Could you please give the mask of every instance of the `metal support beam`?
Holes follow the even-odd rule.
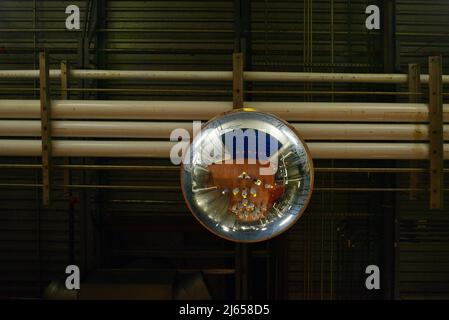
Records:
[[[61,99],[63,100],[67,100],[68,98],[68,90],[67,92],[68,86],[68,81],[69,71],[67,61],[61,61],[61,79],[60,77],[61,85]]]
[[[64,168],[63,171],[63,177],[64,193],[67,197],[69,201],[68,216],[68,241],[69,253],[68,260],[69,264],[75,264],[75,225],[74,227],[75,219],[74,206],[76,202],[72,197],[72,189],[66,186],[71,185],[71,170]],[[67,61],[61,61],[61,100],[69,100],[69,94],[68,90],[69,84],[69,66]],[[63,160],[63,164],[66,166],[70,166],[70,158],[66,157]]]
[[[408,91],[412,93],[420,93],[421,91],[420,68],[420,64],[409,64],[408,73]],[[410,189],[416,189],[418,184],[418,174],[413,171],[410,175]],[[409,103],[419,103],[420,99],[420,95],[409,95]],[[410,200],[417,200],[418,198],[417,192],[411,191],[409,196]],[[412,168],[418,165],[416,161],[410,161],[410,165]]]
[[[69,80],[68,81],[69,73],[69,67],[67,63],[67,61],[61,61],[61,99],[64,100],[68,100],[69,98],[68,86]],[[64,170],[63,173],[63,177],[64,185],[69,185],[71,179],[70,174],[71,176],[70,170]],[[70,163],[70,159],[65,157],[63,161],[65,165],[69,165]],[[70,197],[70,189],[66,188],[65,187],[64,192],[64,193]]]
[[[248,299],[248,274],[249,258],[248,245],[244,243],[236,243],[235,260],[235,267],[236,273],[235,271],[236,300],[244,300]]]
[[[400,299],[400,251],[399,247],[400,237],[400,225],[401,213],[396,210],[394,214],[394,262],[393,297],[396,301]],[[409,64],[408,69],[408,91],[411,93],[421,93],[421,72],[419,64]],[[409,172],[410,187],[409,198],[411,200],[418,200],[418,172]],[[420,95],[409,95],[409,103],[420,103]],[[413,159],[410,163],[410,168],[415,168],[419,166],[419,162]]]
[[[396,229],[397,212],[392,208],[378,207],[377,204],[382,203],[390,203],[395,195],[391,194],[381,194],[377,200],[376,207],[383,211],[383,247],[382,245],[383,257],[382,275],[383,281],[383,295],[385,299],[392,299],[397,290],[396,285],[396,276],[398,271],[395,267],[396,256],[395,240],[397,236]],[[396,22],[395,23],[396,15],[395,11],[396,7],[395,0],[383,0],[382,13],[383,22],[382,26],[383,44],[383,62],[384,72],[393,72],[396,68],[396,34],[395,30]],[[375,179],[373,183],[383,183],[390,188],[395,186],[386,176],[381,179]],[[385,85],[383,91],[397,91],[396,85]],[[389,102],[396,102],[396,96],[386,96],[385,100]],[[396,164],[392,161],[389,165],[393,166]]]
[[[241,8],[241,0],[234,0],[234,12],[233,16],[234,26],[234,52],[241,52],[241,39],[242,35],[241,16],[242,15]]]
[[[51,165],[51,123],[51,105],[50,86],[49,67],[48,58],[45,52],[41,52],[39,56],[40,70],[40,96],[41,124],[42,158],[42,173],[43,195],[43,204],[46,206],[50,205],[51,175],[50,169]]]
[[[273,255],[272,260],[273,264],[272,272],[275,274],[271,276],[273,283],[273,293],[272,297],[277,300],[284,300],[288,299],[288,271],[289,249],[288,243],[289,239],[289,233],[284,233],[271,241]]]
[[[251,0],[234,0],[234,52],[242,53],[243,60],[245,64],[245,69],[251,71],[252,69],[252,51],[251,12]],[[247,93],[252,90],[252,83],[246,82],[245,86],[245,90],[248,90],[246,95],[247,101],[251,101],[251,96]]]
[[[444,194],[443,190],[444,176],[444,156],[443,152],[444,148],[443,129],[443,103],[442,64],[442,56],[431,56],[429,59],[429,117],[430,153],[430,191],[430,209],[443,209],[444,205]]]
[[[251,54],[251,4],[251,0],[234,0],[234,52],[241,52]]]
[[[247,46],[251,44],[247,37],[250,33],[248,31],[249,19],[245,16],[249,15],[249,11],[246,9],[246,5],[250,3],[248,0],[234,0],[234,52],[232,61],[233,65],[233,109],[238,109],[243,108],[244,96],[244,82],[243,78],[244,74],[244,54],[249,51]],[[235,291],[236,299],[248,299],[248,263],[249,259],[248,246],[247,244],[235,244]]]
[[[233,56],[233,108],[238,109],[243,108],[244,96],[244,85],[243,74],[244,66],[243,57],[242,53],[234,53]]]
[[[383,3],[382,12],[383,22],[382,26],[383,42],[383,58],[384,72],[393,72],[396,68],[396,21],[395,23],[396,15],[396,0],[384,0]]]

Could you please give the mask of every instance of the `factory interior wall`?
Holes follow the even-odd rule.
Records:
[[[389,37],[381,31],[368,31],[364,26],[366,1],[323,0],[285,1],[264,0],[240,1],[247,6],[243,19],[238,19],[234,1],[126,1],[100,0],[91,13],[98,26],[89,45],[83,47],[83,31],[67,31],[64,27],[66,5],[77,4],[82,12],[82,26],[86,21],[87,1],[18,1],[2,0],[0,4],[0,69],[38,69],[38,53],[44,48],[48,50],[52,69],[60,68],[60,60],[67,60],[72,68],[132,70],[231,70],[236,28],[242,29],[246,70],[305,72],[405,73],[409,63],[421,63],[423,73],[427,71],[427,57],[434,52],[442,53],[444,61],[449,61],[449,7],[444,0],[423,1],[397,0],[388,23],[393,31]],[[316,191],[305,216],[289,232],[273,240],[249,246],[249,298],[330,299],[404,299],[449,298],[449,211],[430,211],[428,193],[420,194],[417,200],[410,200],[409,193]],[[75,262],[84,270],[83,278],[88,279],[104,272],[122,278],[136,270],[157,274],[166,270],[179,271],[202,270],[212,298],[234,298],[235,263],[240,246],[215,237],[197,224],[188,211],[179,188],[179,172],[171,170],[154,172],[98,171],[73,171],[73,184],[149,185],[161,186],[160,190],[143,190],[77,189],[73,191],[75,219]],[[40,188],[8,188],[0,186],[0,297],[41,297],[49,282],[61,277],[69,260],[68,225],[69,200],[62,190],[55,190],[53,204],[48,209],[42,206]],[[227,83],[150,82],[113,80],[83,81],[71,80],[70,87],[122,89],[118,92],[74,91],[69,94],[71,99],[232,101]],[[316,188],[394,188],[408,185],[408,175],[356,173],[317,173]],[[405,98],[370,95],[262,94],[248,94],[247,98],[254,101],[332,101],[395,102]],[[400,89],[393,85],[296,83],[292,84],[258,83],[249,85],[251,90],[394,91]],[[0,80],[0,99],[39,99],[37,80]],[[315,167],[408,167],[410,161],[355,161],[315,160]],[[74,158],[72,164],[121,164],[170,165],[169,160]],[[40,172],[29,170],[1,170],[0,183],[40,183]],[[365,289],[365,267],[373,264],[382,267],[382,286],[380,291],[370,292]],[[39,163],[41,158],[1,158],[0,163]],[[428,175],[419,175],[419,187],[428,186]],[[53,97],[58,98],[59,82],[52,82]],[[56,172],[55,181],[62,182],[62,172]],[[125,91],[132,88],[145,88],[145,92]],[[449,63],[445,63],[444,73],[449,75]],[[417,162],[418,166],[425,168],[428,162]],[[383,1],[368,1],[381,7]],[[163,89],[179,89],[174,94]],[[222,270],[218,274],[207,270]]]

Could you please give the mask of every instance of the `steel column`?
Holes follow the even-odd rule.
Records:
[[[61,79],[60,77],[61,85],[61,99],[64,100],[68,100],[69,96],[68,87],[69,79],[68,81],[69,71],[67,61],[61,61]],[[64,170],[63,173],[63,180],[65,185],[71,184],[70,183],[71,178],[70,176],[71,174],[69,170]],[[63,161],[65,165],[69,165],[70,163],[70,159],[65,157]],[[64,193],[67,194],[70,198],[70,190],[65,188]]]
[[[430,185],[431,194],[430,192],[430,209],[443,209],[444,205],[444,194],[443,190],[444,178],[444,155],[443,151],[444,146],[443,131],[443,103],[442,64],[442,56],[431,56],[429,59],[429,116],[430,152]]]
[[[396,68],[396,0],[384,0],[382,10],[383,23],[381,27],[383,36],[383,56],[384,72],[393,72]]]
[[[43,165],[42,170],[43,196],[43,204],[47,207],[50,203],[51,175],[50,171],[52,150],[51,145],[51,107],[50,84],[49,69],[48,58],[45,52],[41,52],[39,56],[40,70],[40,103],[41,121],[42,161]]]
[[[244,98],[244,92],[243,69],[243,57],[242,53],[234,53],[233,56],[233,108],[238,109],[243,108]]]
[[[408,91],[412,93],[421,93],[420,68],[419,64],[409,64],[408,71]],[[417,188],[418,182],[418,175],[415,173],[411,173],[409,179],[410,177],[410,188],[413,189]],[[419,103],[421,97],[417,95],[409,95],[409,103]],[[418,200],[417,192],[411,191],[409,196],[410,200]],[[411,161],[410,166],[415,168],[417,165],[416,161]]]

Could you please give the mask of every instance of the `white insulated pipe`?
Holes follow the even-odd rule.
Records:
[[[0,70],[0,79],[38,79],[39,77],[39,70]],[[60,78],[61,74],[61,71],[57,69],[51,69],[53,70],[49,70],[50,79],[51,78]]]
[[[408,74],[391,74],[347,73],[316,73],[294,72],[269,72],[247,71],[244,74],[244,80],[252,82],[306,82],[329,83],[372,83],[399,84],[406,84],[408,81]],[[423,83],[429,83],[429,75],[421,75],[419,80]],[[443,83],[449,83],[449,75],[443,75],[442,77]]]
[[[353,122],[428,122],[428,105],[417,103],[347,103],[297,102],[245,102],[245,107],[252,108],[270,113],[288,121],[330,121]],[[449,105],[445,105],[443,110],[444,114],[444,121],[449,123]]]
[[[126,157],[134,158],[137,157],[160,158],[169,158],[171,147],[176,143],[158,141],[154,142],[132,141],[90,141],[82,140],[78,141],[72,140],[62,141],[54,140],[52,143],[52,155],[56,157],[117,157],[121,158]],[[0,140],[0,156],[41,156],[41,140]]]
[[[233,75],[232,71],[133,71],[111,70],[71,70],[71,76],[75,78],[86,79],[113,79],[140,80],[163,81],[230,81],[233,79]]]
[[[324,123],[290,123],[299,133],[305,140],[327,140],[342,141],[346,140],[361,141],[425,141],[429,139],[429,126],[425,124],[352,124],[340,123],[336,124]],[[449,125],[444,125],[444,140],[449,142]]]
[[[127,80],[139,80],[162,81],[232,81],[233,77],[232,71],[153,71],[131,70],[88,70],[90,69],[79,70],[71,69],[69,75],[69,77],[77,79],[87,79],[110,80],[116,79]],[[39,79],[39,70],[0,70],[0,79]],[[49,71],[50,79],[56,79],[61,77],[61,71],[57,69],[53,69]]]
[[[221,113],[232,110],[232,102],[202,101],[126,101],[86,100],[52,100],[52,119],[93,119],[148,120],[207,120]],[[336,103],[308,102],[245,102],[244,106],[276,115],[288,121],[309,121],[313,122],[328,121],[353,122],[428,122],[428,108],[427,104],[413,103]],[[0,100],[0,118],[7,119],[15,118],[40,119],[40,100]],[[449,123],[449,105],[444,105],[444,121]]]
[[[312,153],[312,157],[316,159],[354,159],[398,160],[422,160],[429,159],[429,145],[424,143],[322,143],[316,142],[318,143],[309,143],[307,144]],[[449,159],[449,144],[444,144],[444,159]]]
[[[205,120],[209,119],[223,112],[232,110],[232,102],[181,101],[133,101],[69,100],[52,100],[52,118],[57,119],[112,119],[135,120],[143,119],[164,120],[188,120],[192,119]],[[40,104],[39,100],[0,100],[0,118],[20,118],[35,119],[40,118]]]
[[[52,142],[53,157],[106,157],[131,158],[135,157],[158,158],[168,158],[172,147],[177,143],[175,142],[149,141],[92,141],[56,140]],[[428,144],[410,143],[328,143],[312,142],[314,143],[307,143],[314,159],[352,159],[419,160],[429,159],[429,148]],[[41,156],[41,140],[0,140],[0,156]],[[445,159],[449,159],[449,144],[444,144],[444,155]]]
[[[290,123],[301,135],[305,140],[330,140],[379,141],[424,141],[429,139],[429,130],[428,125],[422,124],[343,124],[321,123]],[[152,122],[130,121],[62,121],[57,120],[52,122],[52,136],[59,137],[124,138],[139,138],[168,139],[172,131],[179,128],[185,129],[192,134],[192,122]],[[41,133],[41,124],[39,120],[0,120],[0,136],[9,137],[39,137]],[[449,142],[449,125],[444,125],[444,139]]]
[[[169,139],[172,131],[179,128],[185,129],[192,134],[192,122],[160,122],[114,121],[61,121],[57,120],[52,122],[51,135],[54,137],[79,137],[102,138],[138,138]],[[11,137],[41,137],[41,122],[38,120],[0,120],[0,136]]]
[[[292,72],[268,72],[246,71],[243,78],[247,81],[256,82],[315,82],[354,83],[394,83],[392,84],[406,83],[408,78],[408,74],[366,74],[344,73],[314,73]]]
[[[408,80],[408,74],[390,74],[346,73],[314,73],[292,72],[275,72],[245,71],[243,80],[253,82],[323,82],[346,83],[376,83],[405,84]],[[173,71],[117,70],[78,70],[74,69],[70,71],[70,77],[77,79],[128,79],[158,81],[232,81],[232,71]],[[0,70],[0,79],[35,79],[39,78],[39,70]],[[60,78],[61,72],[57,68],[50,71],[50,78]],[[421,75],[421,83],[429,83],[429,75]],[[449,75],[443,75],[443,83],[449,83]]]

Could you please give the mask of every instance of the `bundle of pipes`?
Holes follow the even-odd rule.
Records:
[[[429,155],[428,138],[428,106],[423,104],[379,103],[300,103],[246,102],[244,107],[253,108],[274,114],[290,122],[307,140],[314,159],[427,159]],[[143,141],[53,140],[53,156],[112,157],[169,157],[171,147],[177,142],[167,141],[173,129],[180,128],[190,130],[193,124],[179,120],[207,120],[218,114],[232,109],[232,102],[166,101],[117,101],[55,100],[52,104],[52,136],[56,138],[75,138],[79,137],[102,138],[128,138],[165,139],[165,141]],[[0,100],[0,137],[40,137],[40,104],[38,100]],[[0,156],[37,156],[41,154],[41,140],[3,139],[0,143]],[[449,123],[449,105],[444,105],[444,122]],[[449,125],[444,125],[444,139],[449,142]],[[449,143],[444,147],[445,159],[449,159]],[[379,141],[360,143],[342,141]],[[343,122],[337,124],[328,122]]]

